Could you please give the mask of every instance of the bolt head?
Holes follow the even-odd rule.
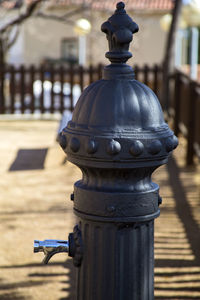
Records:
[[[111,155],[115,155],[119,153],[121,149],[121,146],[119,142],[115,140],[111,140],[108,145],[107,150],[107,152]]]
[[[96,141],[91,139],[90,141],[89,139],[87,146],[87,150],[88,154],[94,154],[97,150],[97,142]]]
[[[77,138],[73,137],[72,137],[70,141],[70,148],[73,152],[77,152],[79,150],[80,146],[80,142]]]
[[[153,141],[151,144],[150,144],[148,148],[148,152],[153,155],[154,155],[158,154],[161,150],[162,149],[162,145],[160,141],[158,140]]]
[[[143,143],[138,140],[137,140],[133,142],[130,148],[130,153],[134,156],[138,156],[143,152],[144,148],[144,147]]]

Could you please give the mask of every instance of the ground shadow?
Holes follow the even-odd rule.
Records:
[[[43,285],[51,283],[53,287],[53,277],[60,276],[65,276],[69,278],[63,282],[68,288],[63,288],[63,291],[65,291],[67,296],[61,299],[64,300],[75,300],[75,290],[74,286],[75,280],[74,278],[75,274],[75,268],[73,265],[72,259],[68,258],[66,262],[63,263],[51,262],[51,267],[59,266],[63,266],[64,272],[62,273],[54,273],[44,272],[40,273],[40,272],[29,273],[29,279],[24,281],[18,282],[7,283],[1,280],[0,281],[0,292],[1,290],[0,299],[3,300],[25,300],[32,299],[31,297],[22,295],[17,289],[22,288],[26,288]],[[38,267],[41,268],[41,263],[34,263],[32,264],[24,264],[8,266],[0,266],[0,269],[3,273],[3,269],[16,269],[27,268],[29,269]],[[34,279],[38,279],[37,281]]]
[[[33,170],[44,169],[44,162],[47,154],[48,148],[44,148],[40,149],[19,149],[16,157],[14,161],[11,165],[9,169],[9,171],[14,171]]]
[[[184,227],[188,241],[189,241],[191,248],[195,257],[193,264],[196,265],[200,266],[200,230],[198,225],[194,218],[189,204],[189,200],[187,198],[187,193],[186,193],[183,185],[180,178],[180,169],[179,169],[175,160],[173,157],[171,157],[167,166],[169,174],[169,183],[172,188],[175,201],[176,205],[176,212]],[[190,187],[193,191],[196,187],[194,185],[192,181],[191,180]]]
[[[175,212],[178,218],[182,223],[187,240],[194,256],[194,260],[179,259],[175,260],[165,259],[157,259],[155,262],[155,277],[157,280],[155,284],[155,289],[157,292],[156,300],[174,300],[179,299],[183,300],[186,299],[190,300],[195,299],[200,299],[200,232],[199,227],[193,216],[187,195],[189,190],[187,188],[187,194],[181,180],[181,176],[182,169],[179,168],[174,158],[171,157],[167,166],[169,177],[167,185],[171,186],[175,203]],[[196,188],[191,177],[190,189],[193,190]],[[168,248],[169,254],[171,249]],[[164,208],[166,211],[168,208]],[[177,242],[175,238],[175,243]]]
[[[76,268],[73,264],[73,260],[71,259],[69,259],[65,262],[64,267],[67,268],[69,273],[68,274],[69,279],[68,284],[69,282],[69,288],[64,288],[63,291],[64,291],[69,295],[63,298],[58,299],[61,300],[75,300],[76,294],[75,278],[76,274]]]

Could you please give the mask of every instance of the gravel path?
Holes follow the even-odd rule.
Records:
[[[72,212],[72,204],[70,200],[70,194],[73,190],[73,183],[81,176],[79,170],[68,162],[64,163],[65,156],[63,152],[55,141],[58,122],[54,121],[0,121],[0,138],[1,142],[0,157],[0,231],[1,235],[0,252],[0,300],[56,300],[73,299],[74,291],[74,276],[72,262],[65,254],[56,255],[47,266],[42,265],[43,254],[39,253],[33,254],[33,240],[38,239],[42,240],[48,238],[66,239],[76,222]],[[160,184],[163,201],[161,208],[161,215],[156,222],[155,231],[155,255],[156,259],[155,274],[155,299],[200,299],[200,244],[199,240],[200,214],[200,174],[199,169],[186,169],[183,164],[184,148],[184,140],[181,140],[181,144],[175,154],[175,158],[171,159],[169,165],[159,168],[154,176],[154,180]],[[14,162],[20,164],[19,153],[28,153],[25,160],[30,160],[30,152],[35,153],[40,149],[48,149],[45,157],[44,164],[40,161],[41,168],[33,170],[25,166],[26,170],[9,170]],[[19,150],[27,150],[24,152],[19,152]]]

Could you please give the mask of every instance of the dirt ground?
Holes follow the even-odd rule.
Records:
[[[0,121],[0,220],[0,300],[56,300],[73,299],[74,291],[74,275],[72,263],[66,254],[58,254],[52,258],[48,266],[42,265],[43,253],[33,253],[33,243],[34,239],[42,240],[47,238],[66,239],[71,231],[76,221],[72,211],[72,201],[70,201],[70,195],[73,190],[73,184],[81,175],[78,169],[69,163],[64,163],[65,156],[56,141],[56,134],[58,126],[58,121]],[[161,216],[156,220],[155,233],[155,299],[200,299],[200,182],[200,175],[199,168],[185,168],[183,159],[185,146],[185,142],[181,138],[181,143],[173,158],[169,162],[168,166],[162,167],[155,172],[154,179],[160,186],[163,203],[161,207]],[[35,150],[44,150],[44,162],[40,159],[38,163],[38,169],[31,169],[31,162],[30,153],[39,153]],[[30,162],[30,169],[21,162],[21,171],[20,166],[20,153],[26,153],[26,160]]]

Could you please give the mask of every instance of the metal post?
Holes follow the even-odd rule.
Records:
[[[80,65],[84,66],[86,62],[86,36],[84,35],[79,35],[79,65]]]
[[[198,53],[199,44],[198,46],[199,40],[199,33],[197,28],[195,27],[191,27],[190,30],[191,37],[190,38],[190,75],[191,79],[196,80],[198,76]]]
[[[83,175],[81,180],[75,183],[72,199],[74,203],[74,211],[78,219],[78,223],[68,243],[64,241],[64,251],[69,251],[74,258],[74,263],[77,267],[76,286],[76,300],[154,300],[154,249],[154,219],[160,215],[159,206],[161,202],[158,185],[151,181],[151,175],[155,169],[166,162],[170,153],[177,145],[177,139],[164,121],[160,105],[156,95],[145,85],[135,80],[133,69],[125,63],[133,55],[128,51],[133,34],[138,31],[138,25],[126,14],[124,3],[120,2],[114,14],[102,26],[102,31],[106,33],[109,45],[109,51],[105,54],[112,64],[104,68],[103,79],[93,83],[84,90],[75,108],[72,119],[60,135],[60,144],[67,154],[67,158],[81,169]],[[41,245],[40,250],[47,253],[48,244],[56,244],[48,241],[42,242],[36,241],[36,251],[38,251],[37,245]],[[58,241],[56,245],[61,245]],[[56,246],[53,253],[57,250]]]
[[[180,68],[182,64],[182,54],[183,56],[182,51],[183,53],[182,48],[182,44],[183,34],[183,30],[181,29],[180,28],[177,32],[177,37],[175,43],[175,66],[176,68]]]

